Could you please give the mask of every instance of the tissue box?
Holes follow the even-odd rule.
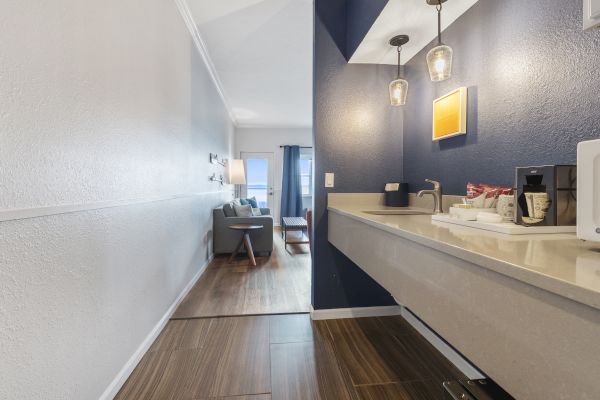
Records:
[[[389,207],[408,207],[408,183],[400,183],[398,191],[385,191],[385,205]]]

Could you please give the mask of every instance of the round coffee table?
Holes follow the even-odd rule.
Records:
[[[252,247],[249,233],[253,230],[263,229],[263,225],[245,224],[235,224],[229,226],[229,229],[243,231],[243,234],[239,244],[231,255],[228,262],[231,263],[237,255],[242,246],[245,246],[246,251],[249,258],[253,266],[256,266],[256,262]]]

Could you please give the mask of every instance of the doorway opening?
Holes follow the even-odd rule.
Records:
[[[312,221],[314,168],[313,155],[313,60],[314,6],[312,1],[256,1],[214,2],[199,0],[183,0],[193,23],[192,35],[227,108],[232,121],[233,136],[228,135],[230,153],[223,158],[243,161],[245,182],[223,186],[222,191],[231,191],[231,201],[223,204],[223,215],[212,214],[213,229],[207,239],[212,245],[214,258],[174,315],[175,319],[256,314],[309,312],[311,303],[311,237]],[[232,228],[227,219],[237,217],[242,224],[255,226]],[[283,217],[302,219],[289,224],[282,237]],[[293,162],[286,155],[289,147],[294,147]],[[240,46],[240,37],[245,38]]]
[[[273,171],[274,167],[273,162],[275,154],[267,152],[263,153],[245,152],[241,152],[241,158],[243,159],[246,173],[246,184],[242,186],[242,197],[247,198],[255,198],[259,207],[264,208],[274,209],[274,175]]]

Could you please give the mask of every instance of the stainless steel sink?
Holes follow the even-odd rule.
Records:
[[[366,211],[362,211],[365,213],[375,215],[430,215],[433,213],[429,212],[422,211],[416,210],[410,210],[406,209],[408,210],[382,210]]]

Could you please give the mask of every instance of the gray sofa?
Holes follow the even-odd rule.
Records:
[[[236,224],[254,224],[263,225],[263,229],[250,232],[250,236],[254,253],[267,253],[270,255],[273,250],[273,218],[268,208],[261,208],[262,216],[244,217],[230,216],[226,216],[222,206],[213,210],[213,249],[215,254],[232,253],[240,242],[243,232],[241,231],[229,229],[228,226]],[[231,215],[231,211],[227,212]]]

